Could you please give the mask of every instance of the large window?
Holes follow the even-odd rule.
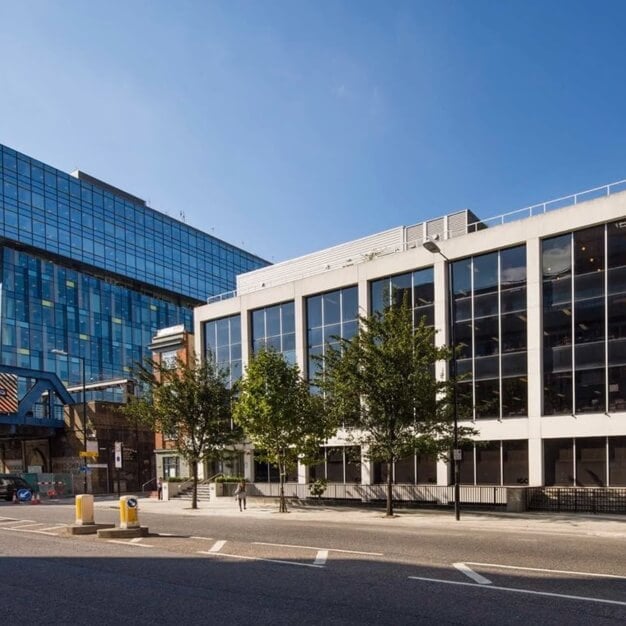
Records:
[[[306,298],[307,330],[308,380],[313,380],[318,370],[323,365],[315,358],[323,355],[328,346],[337,347],[337,338],[349,339],[356,334],[358,326],[358,294],[357,287],[348,287],[342,289]]]
[[[392,481],[396,484],[436,484],[437,480],[436,463],[436,458],[431,456],[412,454],[396,462],[392,466]],[[376,484],[386,484],[388,475],[387,468],[387,464],[382,462],[375,462],[373,465],[373,482]]]
[[[389,306],[399,306],[406,300],[413,310],[415,324],[423,317],[430,326],[434,325],[434,295],[433,268],[427,268],[409,273],[392,276],[372,281],[370,285],[371,307],[371,312],[381,312]]]
[[[523,485],[528,484],[529,463],[528,458],[528,440],[504,440],[502,441],[489,441],[466,445],[463,449],[463,455],[460,465],[460,484],[493,485]]]
[[[285,356],[286,360],[292,364],[296,362],[295,337],[295,315],[293,302],[285,303],[252,311],[251,315],[252,349],[254,353],[263,348],[280,352]]]
[[[576,438],[550,439],[543,441],[545,485],[550,486],[554,485],[592,487],[615,486],[626,486],[626,437],[591,437],[587,438]]]
[[[626,410],[626,222],[614,222],[545,240],[542,253],[543,261],[544,415],[615,412]]]
[[[455,341],[458,349],[457,370],[459,377],[458,394],[461,417],[478,419],[523,416],[527,416],[527,331],[526,308],[526,250],[524,245],[453,262],[452,267],[455,322]]]
[[[241,332],[240,315],[235,315],[230,317],[204,322],[204,338],[205,348],[204,352],[205,358],[212,358],[220,369],[228,370],[230,384],[237,381],[242,375]]]
[[[320,460],[315,464],[309,466],[309,480],[314,481],[320,479],[324,479],[330,482],[343,483],[361,483],[361,450],[360,446],[329,446],[320,449]]]

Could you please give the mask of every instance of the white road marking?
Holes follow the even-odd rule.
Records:
[[[130,541],[130,543],[139,543],[141,542],[143,538],[142,537],[138,537],[136,538],[132,538]]]
[[[39,530],[42,531],[48,531],[57,529],[61,529],[66,527],[69,525],[60,523],[53,526],[41,529]]]
[[[175,536],[174,533],[159,533],[159,536],[167,537],[171,537]]]
[[[472,588],[478,589],[500,591],[552,597],[566,599],[602,603],[622,606],[626,606],[626,602],[620,601],[597,598],[537,591],[515,588],[502,587],[491,585],[487,586],[483,585],[478,585],[474,583],[453,581],[413,576],[408,576],[409,579],[438,583],[474,587]]]
[[[192,536],[189,538],[193,539],[204,540],[213,540],[213,538],[208,537],[196,536]]]
[[[328,550],[322,550],[318,551],[315,559],[314,564],[319,565],[325,565],[328,558]]]
[[[278,547],[285,547],[306,549],[318,551],[325,550],[332,552],[337,552],[353,554],[357,554],[373,556],[383,556],[383,553],[358,551],[338,549],[328,548],[322,548],[318,547],[308,546],[289,544],[271,543],[265,542],[251,542],[255,545],[262,545]]]
[[[264,558],[231,554],[210,552],[202,551],[198,551],[198,554],[213,556],[217,556],[238,559],[258,561],[268,562],[287,565],[291,565],[314,568],[323,569],[324,565],[319,565],[307,563],[303,563],[288,561]]]
[[[113,540],[108,540],[109,543],[113,543],[118,544],[134,547],[148,548],[152,548],[155,546],[154,545],[139,543],[132,543],[131,541]]]
[[[626,580],[626,577],[617,575],[596,573],[561,570],[515,566],[487,563],[471,562],[465,562],[471,565],[477,565],[496,568],[520,570],[541,572],[566,574],[582,576],[609,578],[613,578],[622,580]]]
[[[453,566],[458,570],[473,580],[477,583],[482,585],[486,585],[491,584],[490,580],[475,572],[464,563],[459,562],[457,563],[453,563]]]
[[[41,523],[36,523],[35,520],[24,520],[8,519],[5,521],[0,522],[2,524],[9,524],[13,523],[22,524],[29,524],[33,523],[34,525],[38,525]]]
[[[60,536],[57,533],[47,532],[40,530],[25,529],[20,527],[2,527],[0,530],[3,531],[18,532],[36,534],[40,534],[52,536],[56,537]]]
[[[216,541],[209,551],[212,553],[216,553],[220,551],[227,541],[223,540],[218,540],[220,541]]]

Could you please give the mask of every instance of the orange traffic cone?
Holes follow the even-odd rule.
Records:
[[[40,497],[38,492],[35,492],[32,497],[31,502],[31,504],[37,504],[37,505],[41,503],[40,501]]]

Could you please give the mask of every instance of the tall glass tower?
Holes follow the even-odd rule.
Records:
[[[211,295],[235,289],[235,275],[268,265],[264,260],[147,206],[141,199],[78,171],[68,174],[0,145],[0,336],[1,364],[54,372],[70,387],[82,384],[83,368],[87,383],[129,377],[134,364],[142,359],[157,329],[181,324],[191,331],[192,309]],[[120,400],[121,391],[103,389],[89,399]]]

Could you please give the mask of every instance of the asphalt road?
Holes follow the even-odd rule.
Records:
[[[419,525],[385,520],[343,521],[339,513],[334,520],[292,519],[287,515],[248,516],[244,514],[207,517],[142,513],[141,523],[150,527],[149,538],[113,542],[93,537],[65,536],[65,527],[73,522],[73,505],[47,505],[37,507],[0,505],[0,592],[3,602],[0,624],[41,624],[285,624],[626,624],[626,541],[623,535],[522,529],[499,524],[496,530],[488,522],[442,526],[437,517],[419,516]],[[114,502],[98,512],[98,521],[116,521],[118,516]]]

